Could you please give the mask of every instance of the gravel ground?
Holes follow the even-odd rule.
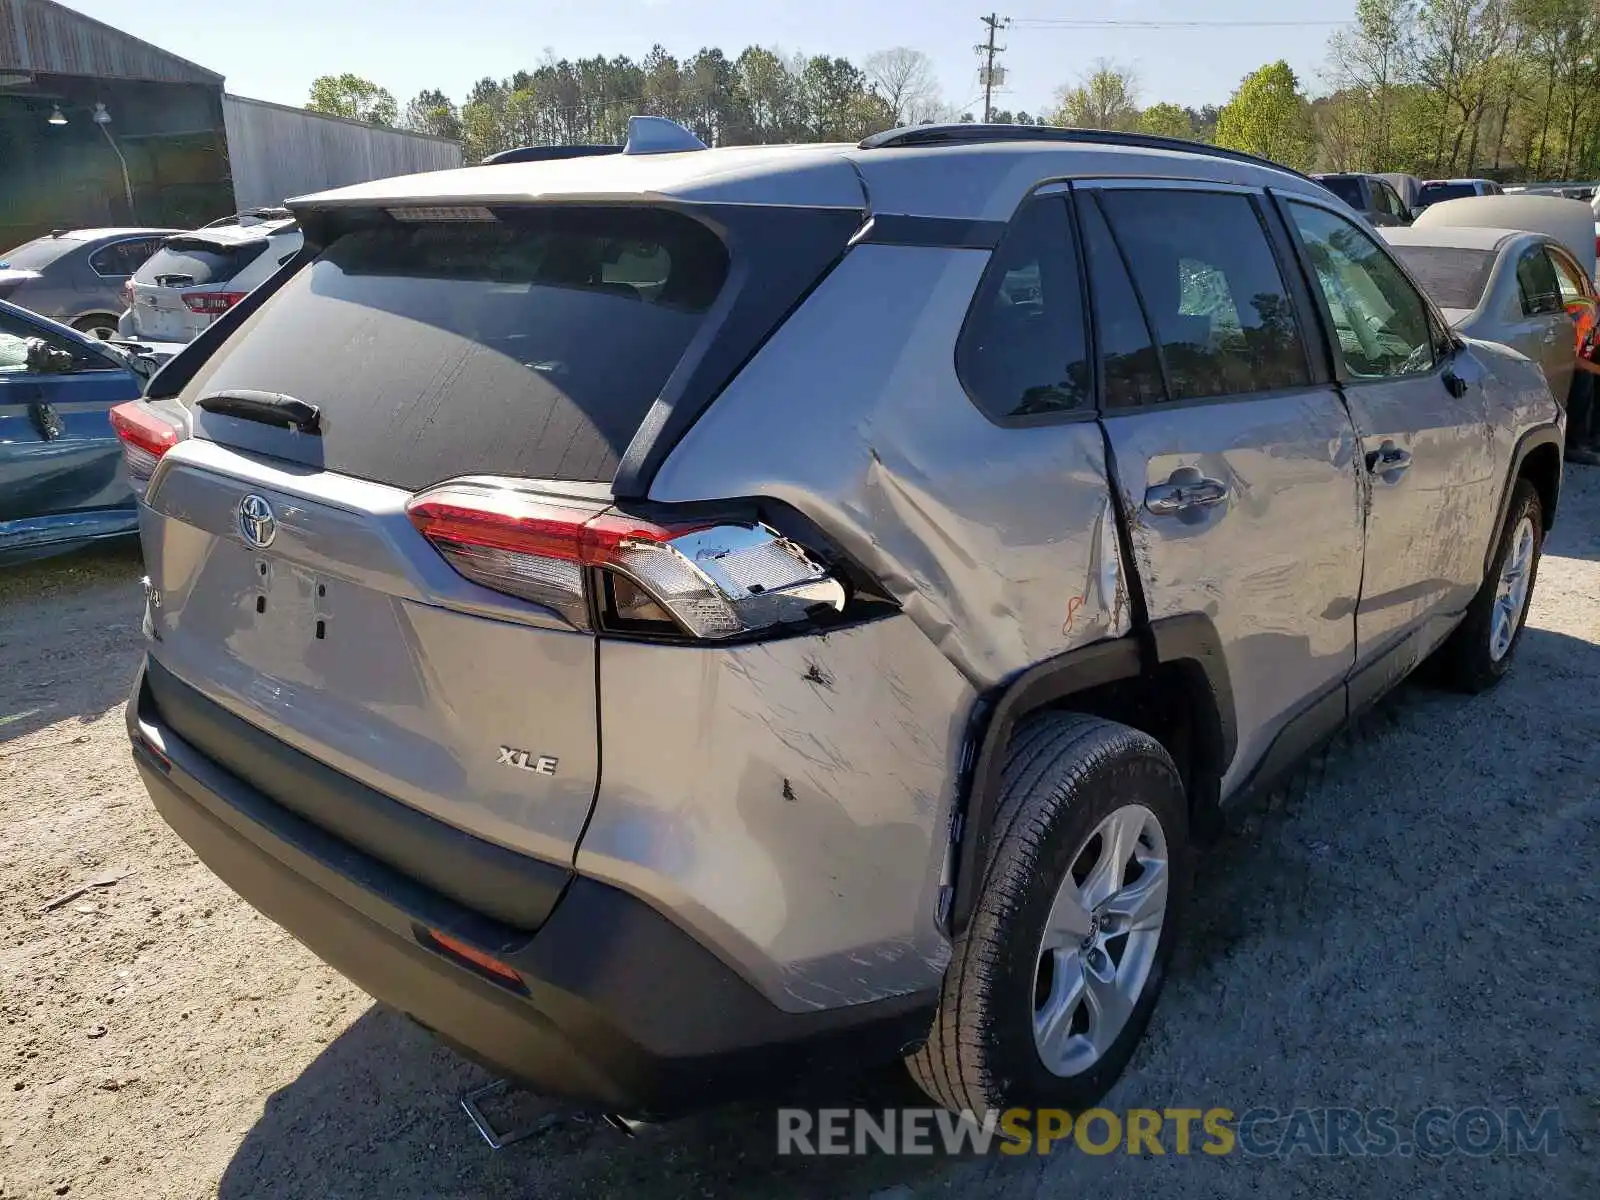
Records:
[[[1221,1196],[1600,1195],[1600,708],[1600,471],[1575,466],[1541,573],[1530,625],[1513,676],[1495,692],[1468,701],[1413,684],[1201,867],[1197,915],[1147,1040],[1110,1107],[1383,1106],[1408,1119],[1430,1106],[1559,1109],[1563,1128],[1549,1155],[1354,1158],[1140,1155],[900,1159],[777,1157],[772,1110],[735,1108],[625,1137],[598,1123],[558,1121],[548,1133],[491,1154],[455,1105],[458,1095],[488,1078],[369,1000],[231,895],[153,815],[128,758],[120,709],[139,654],[139,562],[133,550],[100,550],[0,576],[0,1196],[259,1197],[763,1196],[1144,1197],[1156,1189]],[[889,1079],[862,1082],[858,1095],[877,1107],[906,1096]],[[503,1120],[538,1114],[537,1101],[513,1097]],[[101,885],[48,910],[48,903],[95,880]]]

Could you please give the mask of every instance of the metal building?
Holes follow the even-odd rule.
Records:
[[[54,228],[140,224],[190,229],[237,210],[340,184],[461,164],[460,147],[439,139],[381,129],[223,94],[223,76],[49,0],[0,0],[0,250]]]
[[[311,113],[306,110],[225,94],[221,101],[235,197],[240,208],[280,204],[284,199],[334,186],[463,165],[460,143],[371,126],[365,123]]]

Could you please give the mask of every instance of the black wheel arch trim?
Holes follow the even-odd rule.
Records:
[[[1215,723],[1205,734],[1212,745],[1217,783],[1234,756],[1237,740],[1233,694],[1219,636],[1210,617],[1197,613],[1160,619],[1125,636],[1104,640],[1039,662],[982,696],[972,711],[951,833],[954,867],[944,923],[952,936],[959,936],[968,926],[982,882],[1007,748],[1016,725],[1031,712],[1105,684],[1147,677],[1163,664],[1188,663],[1203,678],[1213,704]]]
[[[1484,556],[1485,577],[1492,568],[1506,516],[1514,494],[1516,482],[1523,474],[1523,469],[1532,453],[1545,445],[1555,448],[1559,463],[1553,486],[1552,501],[1543,514],[1543,522],[1546,533],[1552,527],[1562,482],[1563,450],[1563,436],[1559,424],[1552,422],[1528,429],[1519,438],[1512,452],[1509,470],[1503,486]]]

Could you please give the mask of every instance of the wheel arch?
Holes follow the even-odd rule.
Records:
[[[1172,753],[1184,775],[1193,823],[1202,830],[1211,828],[1219,813],[1221,781],[1238,745],[1233,695],[1219,636],[1211,620],[1201,613],[1159,619],[1135,634],[1103,641],[1042,661],[979,698],[971,716],[957,808],[951,827],[953,871],[945,924],[953,937],[965,931],[983,882],[1007,749],[1014,730],[1027,715],[1046,709],[1086,712],[1119,720],[1156,737]]]

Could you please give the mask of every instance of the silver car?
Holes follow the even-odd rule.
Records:
[[[148,561],[147,657],[127,712],[135,758],[159,812],[214,871],[342,972],[475,1057],[542,1090],[630,1113],[669,1112],[825,1070],[904,1058],[930,1096],[951,1108],[1087,1107],[1121,1074],[1150,1018],[1189,905],[1191,854],[1220,823],[1430,656],[1461,689],[1489,688],[1512,664],[1561,482],[1561,413],[1534,363],[1454,332],[1365,223],[1310,179],[1243,154],[1156,138],[1048,128],[926,125],[843,145],[706,149],[669,122],[637,118],[623,153],[477,167],[369,183],[294,201],[307,249],[164,367],[147,398],[119,410]]]
[[[175,230],[154,228],[98,228],[55,232],[0,253],[0,297],[105,341],[117,335],[118,316],[128,304],[125,289],[129,279]]]
[[[1439,227],[1383,231],[1399,259],[1439,306],[1452,327],[1464,336],[1507,344],[1540,365],[1554,394],[1565,404],[1574,383],[1578,347],[1572,310],[1588,313],[1588,327],[1594,327],[1595,288],[1588,275],[1564,246],[1546,234],[1490,228]]]

